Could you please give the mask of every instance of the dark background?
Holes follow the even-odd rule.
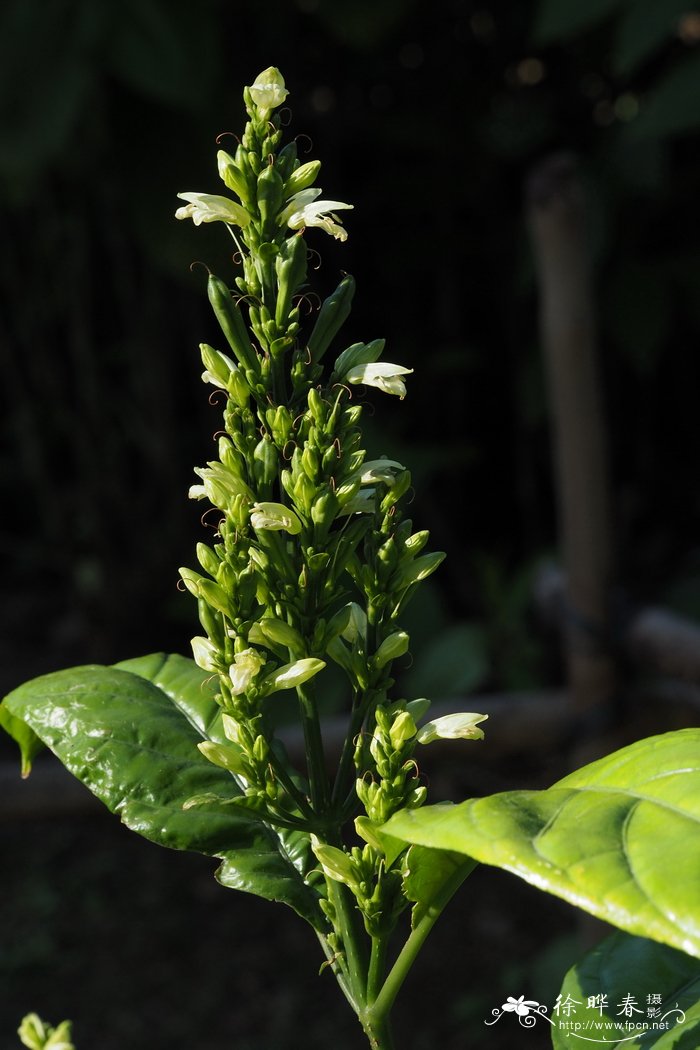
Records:
[[[696,415],[700,316],[700,151],[700,8],[687,0],[492,0],[268,0],[258,3],[162,0],[8,0],[0,17],[0,453],[2,578],[0,672],[5,691],[36,674],[75,663],[108,662],[158,649],[187,653],[197,626],[191,599],[176,589],[178,565],[193,565],[201,509],[186,499],[193,466],[209,458],[218,417],[199,382],[199,341],[221,345],[207,305],[200,259],[232,283],[229,243],[223,229],[174,222],[179,190],[218,192],[215,136],[243,129],[242,86],[270,63],[280,67],[290,90],[291,133],[321,161],[324,196],[351,202],[344,246],[312,230],[308,242],[323,255],[316,288],[323,295],[349,270],[359,286],[342,344],[386,336],[386,358],[414,368],[406,401],[369,397],[368,442],[413,469],[415,521],[449,557],[410,627],[442,692],[534,688],[560,682],[559,658],[531,615],[531,580],[539,561],[557,550],[546,396],[537,330],[537,293],[523,206],[523,186],[534,164],[562,148],[578,156],[585,181],[613,480],[617,579],[632,600],[661,602],[700,618]],[[163,855],[94,817],[2,826],[6,846],[0,964],[1,1046],[22,1007],[75,1016],[79,1048],[227,1046],[222,1033],[243,1025],[236,1047],[292,1048],[294,1025],[310,1032],[307,1046],[328,1045],[314,1021],[318,985],[311,941],[307,991],[289,992],[283,970],[297,970],[297,939],[310,936],[296,923],[278,964],[274,907],[243,900],[241,916],[198,859]],[[465,1046],[498,998],[487,965],[475,1013],[464,1002],[471,923],[466,901],[447,941],[440,1046]],[[513,924],[480,932],[501,983],[511,961],[534,958],[537,924],[567,926],[556,904],[532,904],[535,893],[506,883]],[[124,987],[110,970],[90,985],[93,955],[111,959],[124,938],[129,976],[142,958],[145,975]],[[541,774],[526,765],[495,772],[496,787]],[[409,1046],[430,1046],[426,1015],[417,1010]],[[230,1002],[207,1043],[202,1019],[216,1013],[230,983]],[[274,1010],[255,997],[269,976]],[[348,1017],[348,1046],[361,1044]],[[187,942],[170,940],[185,922]]]

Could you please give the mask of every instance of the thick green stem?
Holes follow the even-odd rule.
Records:
[[[366,997],[366,980],[367,964],[358,917],[345,886],[332,880],[327,880],[329,899],[336,911],[336,927],[341,934],[345,955],[349,984],[353,995],[355,1012],[361,1017],[365,1009]]]
[[[397,995],[424,941],[448,902],[465,879],[476,866],[476,862],[468,857],[464,862],[459,864],[449,879],[447,879],[427,908],[405,943],[385,981],[369,1012],[372,1018],[380,1019],[387,1018]]]
[[[367,1000],[370,1005],[375,1001],[384,979],[388,941],[387,937],[373,937],[367,979]]]

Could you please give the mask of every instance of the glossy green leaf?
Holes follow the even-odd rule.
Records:
[[[223,859],[219,877],[223,884],[287,903],[317,928],[322,921],[315,892],[305,879],[309,864],[307,835],[283,835],[233,806],[215,804],[184,810],[183,803],[192,796],[210,794],[230,796],[239,792],[234,780],[226,771],[209,763],[195,746],[203,739],[224,740],[210,676],[182,657],[157,654],[112,667],[90,666],[65,670],[33,680],[11,693],[4,701],[10,713],[26,722],[72,773],[133,830],[155,842],[172,848],[196,851]]]
[[[511,791],[454,805],[440,805],[399,812],[385,826],[387,832],[408,842],[464,853],[479,861],[502,868],[630,933],[647,936],[700,957],[700,729],[686,729],[639,741],[581,769],[544,791]]]
[[[700,1044],[700,961],[654,941],[617,932],[600,944],[566,974],[561,990],[559,1014],[553,1017],[552,1042],[555,1050],[571,1050],[573,1042],[580,1043],[583,1039],[610,1047],[624,1047],[628,1050],[695,1050]],[[630,1023],[638,1027],[625,1027]]]

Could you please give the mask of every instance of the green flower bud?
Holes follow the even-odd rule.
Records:
[[[257,201],[262,222],[266,226],[275,220],[283,202],[284,184],[274,164],[268,164],[260,173],[257,180]]]
[[[214,578],[216,578],[221,562],[213,550],[208,546],[202,542],[198,542],[196,548],[197,558],[202,568]]]
[[[411,716],[408,711],[402,711],[394,721],[390,730],[390,741],[395,751],[400,752],[406,744],[414,738],[417,732],[415,724]]]
[[[249,765],[240,748],[233,744],[221,744],[210,741],[202,741],[197,744],[198,749],[211,763],[232,773],[246,776],[249,772]]]
[[[274,643],[300,652],[304,647],[303,639],[297,630],[283,620],[271,617],[266,617],[256,622],[249,632],[248,639],[256,644]]]
[[[185,587],[194,597],[199,597],[201,593],[201,584],[205,579],[198,573],[186,567],[180,567],[178,571]]]
[[[316,499],[311,509],[311,517],[314,524],[321,528],[329,528],[333,522],[339,510],[339,503],[335,494],[331,492],[327,492]]]
[[[325,875],[331,879],[349,886],[356,893],[359,889],[358,883],[351,858],[343,851],[327,844],[320,842],[316,836],[311,834],[311,847]]]
[[[275,444],[265,435],[254,449],[254,465],[256,480],[259,486],[269,490],[272,486],[277,477],[277,470],[279,454]]]
[[[222,149],[217,152],[217,163],[219,175],[227,187],[238,195],[244,205],[249,204],[250,198],[249,186],[245,175],[240,169],[233,157]]]
[[[311,186],[315,180],[321,168],[321,162],[317,160],[304,163],[294,170],[285,184],[284,189],[284,198],[288,199],[297,193]]]
[[[417,559],[400,572],[397,582],[397,588],[405,588],[426,578],[434,572],[445,558],[445,552],[432,552]]]
[[[354,343],[339,355],[335,362],[333,371],[341,381],[352,368],[376,362],[381,355],[385,345],[385,339],[379,339],[366,343]]]
[[[255,760],[261,765],[267,762],[270,749],[268,743],[262,735],[258,735],[255,740],[252,753]]]

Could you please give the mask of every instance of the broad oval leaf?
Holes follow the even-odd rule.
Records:
[[[578,1043],[584,1039],[613,1048],[624,1047],[628,1050],[693,1050],[700,1045],[700,962],[686,954],[647,939],[616,932],[591,951],[566,974],[560,993],[560,1004],[568,1003],[571,1013],[567,1018],[560,1005],[559,1018],[553,1016],[552,1041],[554,1050],[571,1050],[573,1036]]]
[[[412,843],[464,853],[481,862],[498,866],[630,933],[649,937],[700,957],[700,729],[686,729],[642,740],[576,771],[545,791],[511,791],[454,805],[439,805],[398,812],[384,827],[389,834]]]
[[[306,880],[308,865],[308,836],[281,834],[236,807],[215,804],[183,810],[183,803],[193,796],[210,794],[229,797],[240,792],[230,774],[206,760],[196,746],[203,738],[223,742],[214,684],[190,659],[157,653],[113,667],[87,666],[60,671],[32,680],[11,693],[4,702],[9,712],[27,724],[73,774],[133,830],[160,845],[199,852],[222,859],[219,877],[223,884],[287,903],[318,929],[324,925],[317,894]]]

